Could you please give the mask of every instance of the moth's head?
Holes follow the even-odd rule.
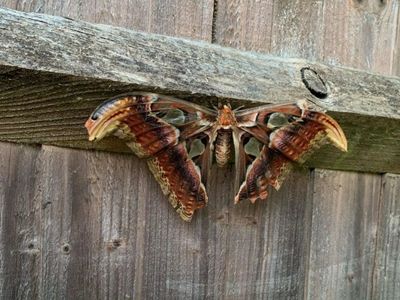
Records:
[[[121,120],[125,118],[130,113],[130,107],[134,104],[136,100],[135,96],[128,95],[123,97],[113,98],[104,102],[95,109],[86,122],[85,126],[88,132],[89,137],[89,141],[100,140],[106,136],[112,133],[117,129],[119,125]]]
[[[225,105],[220,106],[218,110],[218,123],[223,126],[228,126],[232,125],[236,123],[236,119],[235,114],[230,105],[229,104],[225,104]]]

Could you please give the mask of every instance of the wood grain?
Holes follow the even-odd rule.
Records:
[[[317,98],[311,95],[302,82],[300,69],[306,65],[316,68],[327,81],[329,96],[319,100],[342,125],[349,139],[349,153],[343,154],[328,147],[310,162],[309,166],[313,167],[380,172],[400,172],[400,155],[397,143],[400,136],[400,109],[397,99],[400,82],[399,78],[378,76],[350,69],[330,67],[297,60],[289,61],[186,40],[123,30],[41,15],[24,14],[0,8],[0,25],[4,34],[0,36],[5,42],[0,44],[0,62],[19,67],[73,74],[73,76],[16,69],[2,72],[0,80],[0,112],[4,114],[1,120],[0,138],[5,141],[50,144],[64,146],[126,151],[126,147],[118,146],[108,143],[88,144],[82,125],[89,114],[104,99],[123,92],[142,90],[161,92],[160,88],[165,88],[165,92],[207,105],[211,95],[236,99],[258,100],[265,99],[269,102],[285,102],[305,98],[315,102]],[[36,36],[35,47],[29,46],[30,40],[25,36]],[[81,51],[81,43],[93,45],[85,51]],[[23,61],[20,56],[20,46],[26,48]],[[61,51],[63,59],[59,59],[56,51]],[[384,159],[380,154],[384,149],[387,155]],[[65,46],[63,42],[68,43],[68,52],[64,52]],[[241,74],[231,71],[240,68]],[[91,76],[89,80],[78,76]],[[56,39],[58,43],[48,43]],[[183,64],[186,71],[182,72]]]
[[[35,147],[0,143],[0,267],[0,299],[36,299],[40,292],[42,269],[42,259],[41,250],[43,239],[41,228],[41,199],[35,196],[34,188],[37,183],[37,177],[39,148]]]
[[[55,1],[29,0],[22,1],[8,0],[0,0],[0,6],[27,12],[32,12],[60,16],[83,21],[117,26],[135,30],[191,38],[199,40],[211,41],[211,37],[213,10],[213,0],[182,1],[172,0],[167,1],[115,0],[108,1],[102,0],[59,0]]]
[[[400,257],[399,259],[400,244],[400,175],[387,174],[383,176],[382,191],[382,195],[380,203],[380,221],[378,225],[378,235],[376,256],[374,268],[374,276],[373,299],[397,299],[400,294],[400,283],[398,279],[400,267]]]
[[[375,257],[376,229],[378,224],[379,212],[379,204],[381,181],[380,175],[330,171],[324,170],[315,170],[313,178],[312,205],[311,230],[310,250],[305,298],[310,299],[371,299],[373,270]]]
[[[216,22],[216,32],[215,41],[222,45],[248,50],[260,51],[283,57],[300,57],[316,61],[373,71],[381,74],[392,75],[398,74],[395,69],[396,63],[393,61],[398,61],[398,39],[394,38],[398,30],[399,5],[398,1],[321,1],[317,0],[301,1],[289,1],[273,0],[265,1],[249,0],[244,5],[241,1],[219,0]]]
[[[1,143],[1,168],[11,175],[10,170],[19,171],[28,161],[34,167],[35,183],[27,183],[23,192],[31,196],[16,198],[9,192],[15,189],[15,185],[25,182],[16,182],[2,193],[2,214],[10,214],[4,218],[0,239],[5,242],[0,254],[7,263],[3,266],[2,274],[11,274],[4,279],[1,298],[16,296],[49,299],[94,299],[115,297],[120,298],[156,298],[160,295],[176,299],[198,298],[239,299],[256,296],[280,299],[294,299],[303,292],[304,265],[307,258],[303,241],[308,208],[307,201],[307,177],[302,173],[296,173],[280,192],[272,192],[269,201],[253,205],[249,203],[233,204],[233,183],[230,179],[232,170],[218,170],[211,188],[209,206],[200,211],[190,224],[181,221],[162,194],[158,185],[149,173],[145,163],[126,155],[82,151],[45,146],[41,149]],[[38,225],[34,236],[15,244],[16,233],[9,229],[26,227],[30,234],[35,227],[32,220]],[[29,223],[23,218],[12,218],[17,207],[24,215],[31,206],[36,206],[36,215],[29,214]],[[19,165],[9,166],[5,162],[15,162],[15,154],[19,159]],[[14,255],[15,249],[19,249],[19,256],[12,260]],[[35,248],[29,248],[33,239]]]
[[[398,36],[399,3],[395,1],[349,1],[345,2],[313,1],[246,1],[248,2],[218,0],[215,42],[225,46],[231,45],[244,50],[261,51],[284,57],[299,57],[326,62],[335,65],[345,65],[390,75],[398,75],[399,54],[397,45],[396,30]],[[313,181],[309,182],[312,187],[307,203],[312,206],[310,218],[306,220],[310,226],[309,239],[304,240],[305,245],[309,242],[309,261],[307,262],[304,298],[311,299],[393,299],[398,295],[395,276],[400,270],[393,258],[398,243],[394,231],[388,228],[387,220],[392,220],[393,210],[393,199],[385,210],[378,203],[388,203],[380,196],[380,175],[374,175],[316,170],[313,174]],[[355,128],[361,128],[358,117],[349,121],[358,126],[348,126],[346,133],[352,141],[358,140]],[[392,196],[399,180],[397,176],[387,175],[391,182],[390,187],[382,188]],[[350,146],[358,154],[356,160],[361,161],[368,144],[362,145],[361,137],[359,147]],[[387,148],[382,148],[369,158],[372,160],[381,153],[389,153],[388,161],[392,161],[392,151],[386,152]],[[392,132],[389,119],[378,131]],[[346,121],[337,116],[341,124],[346,127]],[[353,127],[355,134],[349,133]],[[398,145],[397,138],[392,141]],[[381,224],[377,232],[378,221]],[[374,244],[378,239],[378,247]]]
[[[101,25],[96,25],[47,15],[29,14],[0,8],[0,64],[39,71],[88,77],[92,79],[103,79],[137,86],[152,91],[166,92],[189,96],[194,94],[198,97],[213,96],[237,100],[279,103],[307,98],[334,112],[399,119],[400,106],[397,101],[400,78],[380,76],[354,69],[335,67],[298,59],[286,59],[221,47],[207,43],[126,30],[119,28]],[[313,97],[302,81],[300,70],[305,67],[311,67],[325,80],[330,94],[326,98],[320,99]]]
[[[6,72],[4,68],[0,82],[0,115],[0,139],[4,141],[49,144],[67,147],[107,150],[117,152],[131,152],[119,139],[107,139],[99,143],[88,143],[86,130],[83,125],[87,118],[96,106],[107,98],[126,92],[136,90],[134,86],[126,85],[122,86],[118,84],[99,80],[95,82],[88,80],[71,76],[47,74],[37,74],[25,71],[12,69]],[[325,147],[316,153],[306,164],[311,167],[379,172],[400,172],[400,156],[398,144],[400,137],[400,131],[397,120],[385,118],[369,118],[331,113],[343,128],[349,141],[349,153],[343,153],[330,146]],[[54,86],[54,80],[61,83]],[[384,150],[385,156],[380,155]]]
[[[272,193],[267,203],[233,205],[232,169],[214,170],[208,207],[200,211],[191,224],[181,222],[150,175],[144,162],[131,155],[0,143],[0,299],[43,299],[155,298],[192,299],[397,299],[400,293],[397,278],[400,271],[398,260],[398,202],[400,176],[316,170],[312,173],[297,170],[285,183],[281,191]],[[218,1],[214,30],[214,42],[247,50],[268,52],[285,57],[296,56],[338,65],[358,67],[384,74],[399,75],[398,1],[350,1],[329,3],[325,1]],[[0,69],[0,139],[27,142],[36,141],[76,147],[88,147],[82,123],[91,109],[107,97],[137,88],[148,89],[138,84],[31,71],[3,65]],[[104,1],[0,0],[0,5],[27,11],[42,12],[165,34],[193,37],[211,41],[209,18],[212,12],[207,1],[117,1]],[[399,127],[395,118],[372,118],[371,114],[383,115],[378,106],[365,105],[366,118],[340,112],[332,114],[345,128],[355,155],[348,165],[375,166],[385,161],[386,166],[397,168]],[[209,83],[204,81],[194,101],[209,102],[210,96],[231,97],[209,88]],[[247,95],[269,95],[269,90],[253,91],[260,83],[256,77],[251,86],[234,99],[253,100]],[[326,158],[313,157],[316,166],[346,165],[330,151]],[[383,97],[372,100],[377,104],[387,105],[385,93],[391,93],[386,84],[378,82],[374,89]],[[323,74],[335,96],[343,96],[344,79],[331,85],[329,72]],[[125,151],[114,139],[97,146],[102,149]],[[190,98],[190,93],[164,86],[156,90]],[[370,89],[369,85],[354,86],[350,91],[359,95]],[[138,71],[131,65],[125,68],[116,65],[129,75]],[[390,105],[398,105],[398,90],[394,90]],[[375,75],[367,74],[359,82],[374,82]],[[167,73],[164,69],[151,75],[158,78]],[[337,104],[330,94],[325,104]],[[358,131],[368,125],[371,131]],[[272,75],[263,70],[264,79]],[[345,105],[353,105],[349,96]],[[336,75],[336,67],[328,67]],[[288,90],[281,88],[285,96]]]

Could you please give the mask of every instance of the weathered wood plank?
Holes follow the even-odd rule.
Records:
[[[322,204],[314,206],[317,223],[311,227],[309,222],[312,200],[303,200],[304,192],[302,185],[307,185],[308,175],[296,174],[293,180],[285,183],[284,190],[272,196],[264,211],[264,203],[253,206],[246,204],[237,207],[231,206],[230,185],[222,178],[232,176],[229,171],[218,173],[216,185],[210,189],[217,199],[201,212],[191,225],[183,226],[161,194],[157,185],[150,177],[144,164],[129,156],[66,150],[46,146],[39,156],[43,158],[41,174],[55,174],[58,179],[44,178],[39,179],[41,188],[35,191],[35,198],[47,199],[46,190],[57,200],[52,203],[54,212],[45,209],[44,217],[46,225],[44,235],[54,241],[51,246],[45,245],[47,256],[43,270],[44,274],[41,290],[49,288],[48,299],[64,293],[67,285],[72,299],[75,295],[95,298],[116,295],[121,298],[131,296],[139,299],[154,296],[166,295],[172,298],[202,298],[205,294],[210,298],[224,297],[229,298],[265,298],[302,298],[303,288],[297,284],[304,278],[303,270],[307,270],[308,266],[304,267],[304,249],[307,245],[310,228],[314,230],[323,222],[324,216],[330,216],[331,206],[336,203],[334,197],[324,199]],[[29,81],[35,78],[30,74],[30,80],[20,80],[20,88],[25,88],[22,99],[19,93],[15,100],[27,99],[32,114],[37,110],[43,113],[33,116],[26,113],[22,102],[13,110],[8,123],[1,126],[16,128],[14,121],[23,116],[28,118],[26,123],[36,124],[34,135],[39,134],[50,143],[57,138],[58,142],[76,146],[75,141],[69,142],[65,138],[56,137],[63,132],[54,130],[57,121],[64,127],[63,119],[72,107],[77,108],[75,117],[73,109],[66,119],[77,117],[71,128],[77,128],[91,108],[82,105],[83,99],[88,100],[88,106],[95,105],[104,98],[136,87],[106,81],[93,84],[82,81],[82,86],[76,83],[81,79],[65,76],[57,76],[57,85],[61,84],[60,90],[54,90],[53,75],[48,76],[49,84],[42,84],[40,88],[35,86],[29,91]],[[360,227],[354,224],[360,220],[367,224],[364,229],[365,235],[357,228],[358,236],[344,230],[344,234],[333,237],[340,241],[342,236],[362,238],[367,235],[366,240],[372,241],[368,249],[372,249],[374,228],[365,219],[352,214],[344,209],[350,206],[356,211],[359,206],[345,203],[343,209],[344,219],[335,211],[341,229]],[[51,252],[60,251],[60,244],[70,236],[68,220],[72,204],[68,203],[73,203],[74,210],[73,225],[75,232],[74,239],[88,239],[89,245],[85,245],[85,241],[75,241],[74,248],[82,250],[82,256],[74,258],[74,265],[69,265],[76,252],[66,255]],[[108,237],[115,233],[124,241],[132,236],[136,236],[135,240],[129,239],[126,251],[124,243],[111,251],[111,255],[103,253],[102,246],[111,240],[102,238],[102,234]],[[370,268],[363,268],[369,274],[364,283],[347,283],[347,292],[339,290],[340,295],[353,295],[363,299],[362,288],[371,283]],[[326,274],[322,268],[317,271],[324,275],[315,282],[334,282],[339,276],[329,267]],[[381,132],[396,130],[396,122],[386,127],[385,122],[379,123],[378,129],[373,134],[373,139],[379,139]],[[284,17],[285,9],[295,11],[299,2],[292,2],[289,6],[274,7],[277,15]],[[358,118],[349,120],[354,129],[353,134],[357,142],[363,142],[364,133],[357,133]],[[322,190],[331,192],[337,181],[322,180],[318,183],[328,187]],[[36,123],[35,119],[46,114],[54,118],[53,123]],[[376,283],[374,291],[378,293],[393,282],[386,281]],[[315,251],[316,243],[325,238],[322,228],[313,241],[311,250]],[[44,102],[33,94],[47,89],[51,90]],[[375,274],[395,276],[396,273],[388,273],[390,265],[385,265],[384,270],[377,268]],[[81,168],[76,175],[72,171],[77,164],[71,160],[79,161],[82,166],[90,169],[87,174]],[[288,53],[285,49],[290,46],[294,52],[297,45],[284,40],[285,35],[279,36],[287,46],[282,48],[282,53]],[[364,141],[355,153],[364,153],[365,149],[370,149],[370,142]],[[50,274],[52,263],[57,271],[65,269],[67,273],[60,275],[56,280],[54,273]],[[329,250],[331,254],[347,247],[343,242]],[[379,159],[389,148],[378,148],[374,155]],[[125,183],[119,173],[130,172],[134,169],[135,176],[125,173],[130,178]],[[366,174],[359,174],[360,180],[351,175],[351,181],[364,183]],[[339,50],[332,47],[332,61],[349,62],[342,57],[336,59],[333,54]],[[375,14],[360,14],[360,20],[375,18]],[[8,112],[13,105],[11,100],[7,100],[3,112]],[[254,23],[261,22],[256,18],[254,9],[248,16]],[[386,215],[390,217],[390,208],[384,214],[380,213],[380,219],[385,221]],[[394,255],[391,246],[396,247],[396,243],[392,243],[384,250]],[[390,298],[390,291],[396,292],[396,286],[389,286],[389,291],[385,295]],[[27,129],[21,129],[19,137],[30,137],[25,133]],[[74,269],[82,272],[77,279],[73,278]],[[261,43],[249,42],[255,51]],[[342,255],[353,260],[352,251],[346,250],[348,254]],[[37,281],[33,280],[27,287],[35,289]],[[258,262],[253,256],[257,247],[263,248],[256,255]],[[392,142],[396,145],[398,136],[392,134]],[[396,165],[396,160],[384,158],[390,164]],[[54,112],[50,109],[51,105],[62,108]],[[80,280],[88,279],[89,286],[84,286]],[[55,223],[63,224],[51,230],[50,226]],[[135,286],[134,293],[127,291],[127,287]],[[379,253],[377,262],[382,262],[383,254]],[[385,246],[385,240],[378,241],[378,246]],[[297,22],[298,27],[293,30],[301,30],[302,22]],[[53,124],[49,131],[45,132],[47,124]],[[84,131],[82,127],[78,132],[85,138]],[[278,195],[282,195],[284,201],[277,201]],[[260,270],[255,275],[254,268],[255,264]],[[350,249],[360,245],[352,242]],[[311,263],[320,264],[319,257]],[[295,15],[287,12],[288,20]],[[385,21],[374,24],[385,26]],[[51,283],[58,284],[57,288],[52,288]],[[85,190],[84,186],[88,184],[90,191]],[[382,222],[378,228],[383,229],[385,226]],[[305,10],[303,18],[307,16],[309,11]],[[247,241],[244,243],[234,243],[239,240]],[[268,11],[262,5],[259,10]],[[89,215],[91,220],[82,220]],[[98,226],[105,232],[99,233]],[[351,28],[357,24],[348,23]],[[302,54],[312,50],[304,49]],[[363,207],[369,207],[369,204],[363,203]],[[394,7],[396,0],[389,4]],[[319,213],[326,207],[327,212]],[[369,5],[376,3],[363,1]],[[314,194],[314,202],[319,194]],[[59,220],[58,215],[66,215]],[[102,224],[101,218],[108,220]],[[91,249],[87,253],[83,253],[85,249]],[[29,1],[18,2],[23,5]],[[367,202],[377,200],[368,198]],[[93,287],[99,291],[88,290]],[[155,214],[156,221],[151,223]],[[398,61],[398,55],[392,58]],[[79,191],[73,193],[76,186]],[[317,1],[318,6],[324,2]],[[92,178],[91,173],[98,174]],[[125,264],[126,270],[120,267]],[[311,252],[315,256],[319,252]],[[333,46],[341,44],[334,42]],[[368,160],[361,160],[363,164]],[[106,196],[107,192],[113,196]],[[81,194],[85,196],[79,200]],[[236,46],[241,43],[232,43]],[[100,87],[99,93],[95,90]],[[101,202],[104,196],[105,203]],[[127,256],[134,255],[133,259]],[[120,171],[109,170],[113,168]],[[323,296],[330,293],[326,291]],[[339,9],[338,5],[333,9]],[[9,80],[5,84],[13,82]],[[125,252],[121,255],[121,249]]]
[[[138,210],[138,203],[146,201],[144,196],[138,202],[138,181],[136,176],[144,164],[138,165],[138,161],[128,156],[119,156],[113,157],[104,153],[95,154],[44,146],[42,153],[44,164],[40,172],[41,182],[39,196],[46,204],[43,222],[44,226],[43,237],[45,242],[42,255],[47,258],[43,261],[42,299],[68,298],[73,299],[94,299],[114,297],[121,298],[129,297],[133,298],[136,291],[133,287],[136,273],[141,274],[137,264],[137,256],[142,255],[142,249],[137,247],[136,232],[144,227],[136,222],[142,220],[138,215],[144,212]],[[149,174],[145,178],[150,179]]]
[[[24,295],[24,287],[35,297],[46,299],[101,299],[110,297],[147,299],[161,296],[177,299],[221,298],[230,299],[242,299],[246,297],[272,297],[276,299],[297,299],[303,292],[304,261],[307,253],[302,240],[307,229],[307,176],[296,172],[280,192],[272,192],[268,203],[234,205],[231,177],[232,170],[219,170],[215,177],[215,184],[210,189],[210,205],[199,212],[191,224],[181,221],[163,195],[158,185],[149,173],[145,163],[128,155],[81,151],[45,146],[40,149],[1,143],[0,159],[2,167],[8,162],[11,154],[20,158],[18,165],[29,163],[35,167],[35,183],[27,184],[24,189],[29,198],[19,197],[21,189],[16,193],[2,193],[2,215],[8,214],[3,221],[1,240],[6,242],[1,250],[2,270],[12,272],[12,278],[2,281],[3,296]],[[34,230],[36,240],[34,248],[36,267],[21,275],[18,266],[24,270],[31,265],[22,258],[13,259],[14,255],[26,247],[25,240],[22,244],[9,242],[19,235],[11,228],[21,228],[26,220],[13,218],[12,209],[21,205],[30,207],[37,205],[38,215],[32,219],[40,226],[29,225],[27,232]],[[28,157],[20,156],[18,150],[26,152],[29,148]],[[33,180],[31,176],[23,180]],[[21,210],[25,215],[28,210]]]
[[[379,204],[381,181],[381,176],[372,174],[360,174],[349,172],[341,172],[322,170],[315,170],[314,174],[313,191],[311,198],[312,203],[311,238],[306,290],[306,299],[370,299],[372,294],[372,280],[375,255],[376,235],[379,213]]]
[[[0,6],[27,12],[33,12],[61,16],[78,20],[124,27],[124,28],[156,33],[192,38],[200,40],[211,41],[211,37],[213,10],[213,0],[182,1],[176,0],[163,1],[119,0],[70,0],[56,1],[28,0],[24,1],[6,0],[0,0]]]
[[[222,299],[298,299],[302,297],[304,290],[305,263],[308,255],[305,241],[309,230],[307,221],[309,217],[310,207],[307,202],[308,188],[308,173],[297,172],[293,175],[279,192],[271,191],[271,196],[267,203],[258,203],[254,205],[247,203],[242,203],[232,209],[230,197],[221,197],[218,191],[220,187],[226,185],[226,180],[219,179],[209,192],[224,200],[209,204],[215,207],[211,212],[217,213],[217,223],[210,218],[208,227],[210,231],[209,235],[213,237],[208,239],[210,250],[216,262],[215,271],[209,274],[208,278],[211,298]],[[233,194],[232,188],[229,195]]]
[[[164,88],[171,93],[185,96],[189,93],[196,93],[197,101],[203,95],[255,100],[266,99],[270,102],[292,101],[301,98],[313,98],[301,81],[300,68],[310,64],[304,61],[288,61],[259,54],[248,53],[203,43],[140,33],[68,20],[49,16],[25,14],[3,9],[0,13],[4,18],[0,20],[4,41],[0,47],[0,62],[17,66],[93,77],[88,79],[43,73],[38,74],[23,70],[1,74],[1,109],[4,114],[0,136],[3,140],[53,144],[76,147],[92,147],[84,139],[85,134],[81,125],[92,108],[108,95],[135,90],[141,85],[140,89]],[[317,100],[329,108],[342,124],[350,142],[348,154],[342,155],[327,147],[309,166],[356,170],[399,172],[400,152],[396,145],[400,135],[398,93],[400,82],[398,78],[383,77],[354,70],[311,64],[326,77],[330,92],[327,98]],[[79,43],[88,38],[93,46],[85,52],[74,53]],[[26,47],[25,59],[21,61],[20,50],[16,51],[23,43]],[[34,41],[18,37],[41,33]],[[125,84],[93,79],[100,78],[126,82]],[[390,161],[381,158],[382,148],[386,151]],[[68,42],[70,51],[64,54],[63,42]],[[86,96],[88,92],[96,100],[92,105]],[[233,66],[241,70],[240,74],[231,71]],[[63,60],[58,59],[56,53],[62,51]],[[46,47],[48,55],[39,50],[42,46]],[[120,148],[106,145],[107,149],[119,150]],[[178,70],[179,74],[170,74],[168,70]],[[103,69],[110,62],[113,67]],[[48,43],[57,38],[58,43]],[[102,149],[105,144],[100,144],[97,148]],[[184,72],[179,66],[185,65]],[[2,53],[1,47],[8,50]],[[44,64],[43,56],[48,58]],[[10,39],[17,33],[17,38]],[[35,47],[28,46],[33,42]],[[126,45],[121,48],[117,44]],[[12,25],[13,30],[7,30]],[[382,116],[393,118],[389,120]]]
[[[35,70],[110,80],[140,86],[152,90],[163,90],[187,95],[214,96],[225,98],[277,103],[294,99],[312,98],[302,82],[300,68],[311,67],[325,79],[328,86],[328,97],[321,99],[312,99],[332,111],[372,116],[389,117],[399,119],[400,104],[396,101],[400,87],[400,78],[380,76],[352,69],[329,66],[297,59],[285,59],[249,52],[243,52],[206,43],[133,31],[102,25],[97,25],[44,15],[23,13],[0,8],[0,64]],[[82,51],[82,44],[91,46]]]
[[[308,258],[308,250],[310,230],[311,204],[308,200],[311,184],[309,170],[292,174],[289,180],[285,184],[282,191],[273,196],[268,202],[266,214],[257,220],[258,216],[264,213],[245,203],[244,209],[235,214],[225,231],[228,241],[222,249],[234,249],[238,242],[250,254],[246,256],[238,256],[236,252],[227,251],[227,256],[221,265],[226,266],[225,260],[233,260],[228,266],[229,273],[228,280],[233,277],[241,278],[239,286],[226,285],[225,294],[232,293],[225,298],[230,299],[235,296],[239,299],[302,299],[304,294],[304,284]],[[243,49],[257,51],[266,51],[270,45],[272,33],[272,16],[275,9],[269,1],[223,1],[217,1],[216,26],[214,41],[224,46],[232,46]],[[254,213],[257,217],[249,218],[249,225],[253,220],[255,228],[244,237],[239,235],[250,226],[233,229],[231,224],[244,213],[250,216]],[[254,255],[264,258],[255,266],[252,260]],[[264,238],[260,243],[254,243],[260,235]],[[331,153],[324,156],[331,157]]]
[[[0,139],[15,142],[40,143],[91,149],[95,148],[116,151],[130,152],[128,148],[117,139],[108,139],[96,144],[87,142],[87,135],[83,125],[87,117],[96,106],[104,99],[130,90],[129,86],[121,86],[117,83],[86,80],[70,76],[43,74],[34,74],[26,71],[13,69],[0,75],[5,80],[0,80],[0,115]],[[344,154],[331,147],[326,147],[316,154],[309,162],[310,167],[323,167],[336,169],[359,170],[379,172],[387,171],[400,172],[400,156],[398,144],[400,137],[400,129],[396,120],[357,117],[332,114],[342,125],[347,135],[349,142],[349,153]],[[59,82],[55,87],[54,81]],[[385,153],[384,158],[381,153]]]
[[[394,48],[394,52],[393,59],[392,70],[393,75],[400,76],[400,39],[396,39],[396,44]],[[400,27],[398,24],[397,28],[396,37],[400,36]],[[400,16],[400,11],[399,14]]]
[[[35,175],[37,173],[39,148],[26,146],[0,143],[0,299],[35,299],[39,297],[42,271],[42,263],[41,248],[42,244],[41,225],[41,199],[35,197],[34,188],[37,179]]]
[[[373,299],[398,299],[400,296],[400,282],[398,279],[400,272],[400,211],[400,175],[387,174],[383,176],[382,193],[380,204],[380,220],[378,228],[376,258],[374,268],[374,276]]]
[[[321,1],[317,0],[301,1],[287,1],[277,0],[265,1],[249,0],[244,5],[241,1],[219,0],[217,17],[215,22],[216,30],[215,41],[222,45],[248,50],[261,51],[282,57],[300,57],[316,61],[374,71],[382,74],[393,75],[397,74],[393,67],[393,61],[397,59],[398,39],[393,38],[396,34],[399,10],[399,1]]]

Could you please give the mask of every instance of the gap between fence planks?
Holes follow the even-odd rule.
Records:
[[[326,147],[310,160],[309,166],[335,169],[400,173],[400,104],[399,100],[400,78],[388,77],[352,69],[325,65],[302,60],[277,58],[262,54],[236,50],[206,43],[133,31],[102,25],[96,25],[64,18],[0,9],[0,140],[17,142],[40,143],[82,148],[93,148],[117,151],[129,151],[121,143],[111,139],[96,145],[87,143],[83,123],[95,106],[108,97],[121,93],[136,90],[145,90],[174,95],[205,104],[217,99],[232,99],[238,103],[262,102],[277,103],[307,99],[327,108],[329,113],[339,121],[349,139],[349,152],[345,154],[339,153],[331,147]],[[302,81],[301,69],[306,67],[313,68],[326,83],[328,95],[324,98],[313,96]]]

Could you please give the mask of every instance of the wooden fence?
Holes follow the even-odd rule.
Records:
[[[400,4],[397,0],[377,1],[230,1],[222,0],[114,1],[94,0],[88,1],[0,0],[0,6],[23,11],[69,17],[73,20],[0,9],[0,299],[343,299],[398,299],[400,295],[400,201],[400,110],[400,78],[400,61]],[[91,151],[82,125],[90,112],[102,99],[132,89],[155,90],[188,98],[195,91],[195,101],[211,101],[216,98],[278,102],[284,97],[305,97],[326,106],[344,127],[350,143],[349,154],[340,156],[327,147],[310,161],[309,168],[298,169],[266,203],[233,205],[233,169],[213,169],[209,206],[197,213],[192,223],[183,223],[170,206],[142,160],[125,153],[126,149],[114,140],[98,145],[97,149],[115,151]],[[166,65],[160,71],[141,68],[131,62],[138,57],[123,54],[135,50],[137,55],[149,55],[137,45],[156,43],[174,48],[188,62],[169,72]],[[329,95],[322,100],[311,95],[296,76],[305,64],[319,71],[327,82]],[[197,40],[238,49],[232,50],[202,43],[145,34],[137,30]],[[150,59],[158,68],[170,48],[166,47],[153,57],[141,60],[143,64]],[[218,70],[204,69],[205,77],[195,68],[196,62],[206,66],[208,53],[216,55],[208,58]],[[135,31],[85,24],[78,20],[124,27]],[[233,62],[242,67],[229,73],[225,66]],[[263,52],[258,54],[238,50]]]

